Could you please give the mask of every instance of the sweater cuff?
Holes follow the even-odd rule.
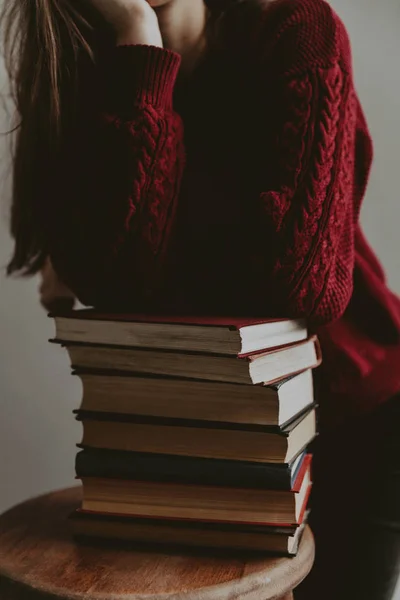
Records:
[[[153,46],[137,45],[130,46],[119,46],[115,48],[106,68],[107,75],[106,79],[107,95],[111,100],[113,108],[124,114],[131,114],[135,108],[148,105],[158,109],[171,110],[173,101],[173,92],[181,61],[180,55],[172,51]]]

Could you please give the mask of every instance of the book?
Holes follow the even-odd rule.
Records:
[[[149,454],[89,448],[78,452],[75,463],[78,478],[88,477],[130,479],[165,482],[236,487],[284,490],[290,490],[295,486],[295,482],[305,458],[305,452],[298,455],[290,464],[286,465],[244,462],[158,454]]]
[[[78,310],[65,315],[55,315],[56,337],[64,342],[74,342],[162,349],[235,355],[251,353],[264,349],[290,344],[307,338],[307,329],[304,319],[293,320],[283,319],[275,320],[223,317],[208,317],[137,315],[104,315],[91,310]]]
[[[296,375],[279,381],[269,386],[261,385],[253,386],[196,380],[184,380],[159,376],[133,376],[129,374],[118,375],[105,373],[77,373],[82,381],[83,395],[80,410],[110,413],[145,415],[149,416],[206,420],[239,423],[273,425],[282,426],[292,420],[295,416],[313,403],[314,399],[312,370],[308,370]]]
[[[131,416],[122,421],[120,415],[102,417],[94,413],[78,413],[77,418],[83,422],[83,435],[81,446],[86,447],[159,454],[166,454],[270,463],[289,463],[306,447],[316,434],[316,420],[315,407],[293,421],[284,429],[253,425],[249,426],[196,421],[172,420]]]
[[[203,520],[214,522],[273,525],[298,524],[302,522],[311,486],[311,457],[309,454],[304,461],[292,491],[287,491],[209,486],[148,481],[82,477],[83,497],[82,510],[119,515],[143,516],[163,518]]]
[[[77,371],[84,370],[102,371],[106,370],[131,372],[218,381],[251,385],[260,383],[271,384],[283,378],[317,366],[321,361],[321,353],[317,337],[313,336],[309,339],[295,344],[239,358],[216,355],[188,354],[158,350],[146,350],[134,348],[127,348],[73,344],[66,344],[70,357],[72,365]]]
[[[174,545],[182,545],[190,547],[215,548],[268,552],[284,556],[295,556],[307,521],[307,512],[302,523],[297,527],[270,527],[248,526],[244,527],[202,522],[190,522],[149,518],[121,517],[110,515],[77,510],[70,518],[73,535],[77,537],[87,537],[138,543],[150,543]]]

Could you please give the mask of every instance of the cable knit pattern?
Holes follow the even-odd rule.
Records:
[[[268,218],[274,221],[276,233],[276,248],[280,250],[273,268],[273,279],[290,314],[314,316],[320,322],[328,322],[339,317],[345,310],[351,293],[352,267],[354,256],[345,258],[348,265],[348,276],[344,287],[338,288],[334,274],[341,231],[347,218],[351,220],[352,183],[348,173],[352,163],[348,153],[354,152],[356,106],[351,100],[347,78],[338,64],[328,69],[317,69],[313,72],[282,83],[286,86],[285,99],[286,103],[285,112],[286,122],[276,150],[281,162],[281,189],[261,193],[262,206]],[[326,304],[325,297],[333,293],[336,297],[334,303]]]
[[[283,192],[267,192],[261,197],[268,214],[280,207],[278,233],[281,240],[278,246],[280,251],[274,267],[274,275],[283,289],[283,293],[294,303],[291,312],[317,316],[322,320],[330,321],[343,314],[350,296],[342,289],[333,310],[320,310],[323,299],[337,285],[331,271],[335,268],[336,251],[344,218],[352,201],[352,187],[348,175],[348,163],[341,158],[340,142],[347,150],[354,140],[355,126],[355,107],[351,106],[352,114],[342,108],[349,103],[344,84],[344,78],[340,67],[337,65],[328,70],[320,70],[300,81],[291,81],[288,85],[290,92],[289,104],[296,107],[284,132],[291,132],[284,140],[283,148],[277,148],[286,162],[289,172],[282,180],[287,182]],[[305,138],[310,129],[312,137],[306,158],[304,154]],[[294,152],[293,135],[298,135],[302,147],[300,152]],[[311,100],[318,97],[318,107],[312,111]],[[346,286],[351,289],[351,273]],[[286,151],[285,142],[291,149],[290,155]]]
[[[166,234],[167,220],[171,218],[174,208],[168,200],[177,197],[177,183],[181,178],[182,174],[183,158],[180,162],[176,160],[176,145],[173,140],[183,140],[183,131],[180,119],[165,121],[163,135],[160,144],[160,160],[155,162],[151,175],[153,188],[149,193],[149,201],[141,206],[141,218],[142,228],[139,233],[143,240],[148,242],[153,255],[159,254]]]
[[[276,0],[258,3],[258,12],[228,14],[217,29],[221,38],[186,82],[177,77],[181,57],[167,50],[143,46],[117,48],[99,69],[100,88],[88,89],[79,118],[51,168],[44,166],[49,252],[56,269],[84,303],[133,310],[227,313],[261,316],[300,316],[308,318],[310,325],[321,337],[325,358],[321,388],[323,393],[322,412],[337,402],[341,415],[374,406],[400,391],[400,302],[386,287],[383,271],[361,232],[358,218],[372,162],[372,142],[354,87],[350,46],[345,27],[325,0]],[[245,10],[246,0],[231,10]]]
[[[356,130],[357,110],[357,100],[353,89],[351,89],[346,103],[344,115],[344,129],[341,152],[339,156],[338,183],[337,188],[334,192],[333,203],[337,207],[329,217],[326,230],[326,239],[322,242],[320,262],[324,269],[328,271],[328,277],[323,295],[320,299],[318,313],[324,321],[332,321],[332,315],[342,314],[349,302],[353,291],[353,274],[355,258],[354,239],[354,211],[353,200],[354,184],[353,179],[355,164],[355,156],[354,147]],[[333,268],[329,269],[330,264]]]
[[[177,146],[175,141],[183,139],[183,131],[180,119],[160,119],[159,115],[154,109],[146,107],[135,123],[123,123],[110,119],[110,125],[121,131],[132,141],[130,162],[135,170],[136,176],[132,183],[132,188],[127,200],[127,205],[124,211],[123,230],[116,241],[113,250],[114,256],[118,254],[120,245],[126,244],[126,237],[133,234],[148,248],[147,255],[158,255],[166,232],[168,218],[173,209],[170,205],[172,200],[177,198],[176,182],[180,180],[183,163],[176,160]]]

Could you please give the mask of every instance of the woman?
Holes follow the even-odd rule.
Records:
[[[322,341],[325,360],[317,381],[321,411],[321,436],[316,444],[312,522],[318,548],[314,571],[299,591],[297,597],[390,599],[399,561],[399,486],[394,475],[399,468],[400,302],[387,288],[383,271],[360,229],[359,215],[372,161],[372,143],[353,82],[350,46],[343,24],[324,0],[110,0],[32,0],[28,3],[8,0],[8,40],[18,69],[14,72],[20,121],[15,159],[12,221],[15,249],[8,272],[36,273],[45,265],[44,302],[49,305],[69,288],[83,304],[116,310],[306,317]]]

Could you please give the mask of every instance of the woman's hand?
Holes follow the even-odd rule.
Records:
[[[53,267],[49,258],[46,262],[40,274],[42,279],[39,287],[40,299],[42,306],[52,312],[63,312],[73,309],[76,300],[74,295],[64,283],[60,280]]]
[[[103,16],[114,29],[117,36],[117,41],[118,45],[149,45],[163,47],[162,39],[158,21],[155,11],[151,7],[146,0],[90,0],[93,5]]]

